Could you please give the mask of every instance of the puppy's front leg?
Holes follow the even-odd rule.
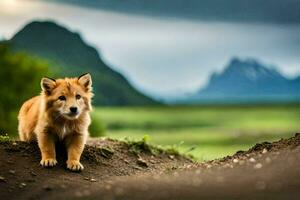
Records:
[[[86,136],[83,134],[78,133],[74,133],[66,138],[66,145],[68,154],[67,167],[69,169],[73,171],[80,171],[84,169],[83,165],[80,162],[80,158],[83,151],[86,140]]]
[[[37,140],[38,138],[38,143],[41,153],[42,158],[40,162],[41,165],[45,167],[51,167],[56,165],[57,164],[55,148],[55,140],[54,136],[51,133],[43,132],[39,134],[38,135]]]

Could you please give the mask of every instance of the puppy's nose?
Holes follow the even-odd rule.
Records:
[[[77,107],[70,107],[71,114],[72,113],[77,113]]]

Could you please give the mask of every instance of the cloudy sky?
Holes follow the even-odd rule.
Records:
[[[222,70],[232,57],[255,58],[266,64],[276,66],[285,76],[294,77],[300,74],[300,25],[298,16],[291,12],[291,16],[283,19],[277,17],[266,22],[261,17],[254,20],[236,20],[223,16],[213,20],[207,18],[203,19],[199,15],[197,18],[161,16],[152,17],[151,15],[133,14],[112,10],[106,10],[96,7],[83,6],[79,4],[63,4],[34,0],[0,0],[0,37],[9,39],[27,23],[33,20],[54,20],[72,30],[80,33],[86,42],[96,47],[104,59],[110,66],[126,75],[133,85],[148,94],[159,96],[171,96],[194,91],[203,87],[212,72]]]

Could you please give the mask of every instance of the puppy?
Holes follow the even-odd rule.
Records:
[[[51,167],[57,164],[55,148],[56,141],[63,141],[67,149],[68,158],[66,164],[67,164],[67,168],[73,171],[80,171],[84,169],[83,165],[80,162],[80,158],[84,148],[88,135],[88,128],[91,122],[89,112],[92,110],[91,101],[93,95],[92,90],[92,80],[90,74],[84,74],[76,78],[68,78],[55,80],[50,78],[42,78],[41,83],[42,93],[38,96],[36,96],[25,102],[20,109],[18,117],[19,123],[18,127],[20,140],[31,142],[29,141],[37,140],[41,153],[42,160],[41,158],[40,164],[45,167]]]

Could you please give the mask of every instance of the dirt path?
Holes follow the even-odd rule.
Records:
[[[90,145],[86,147],[81,161],[85,166],[85,170],[80,173],[73,173],[66,170],[64,165],[65,153],[59,148],[59,165],[51,169],[45,169],[39,166],[39,152],[36,144],[29,144],[18,142],[0,142],[0,199],[133,199],[213,199],[299,199],[300,195],[300,134],[292,138],[273,143],[258,144],[248,151],[244,152],[239,152],[233,156],[204,163],[194,163],[187,159],[179,156],[169,155],[163,152],[157,152],[153,156],[147,146],[142,145],[137,147],[111,140],[96,140],[90,141]]]

